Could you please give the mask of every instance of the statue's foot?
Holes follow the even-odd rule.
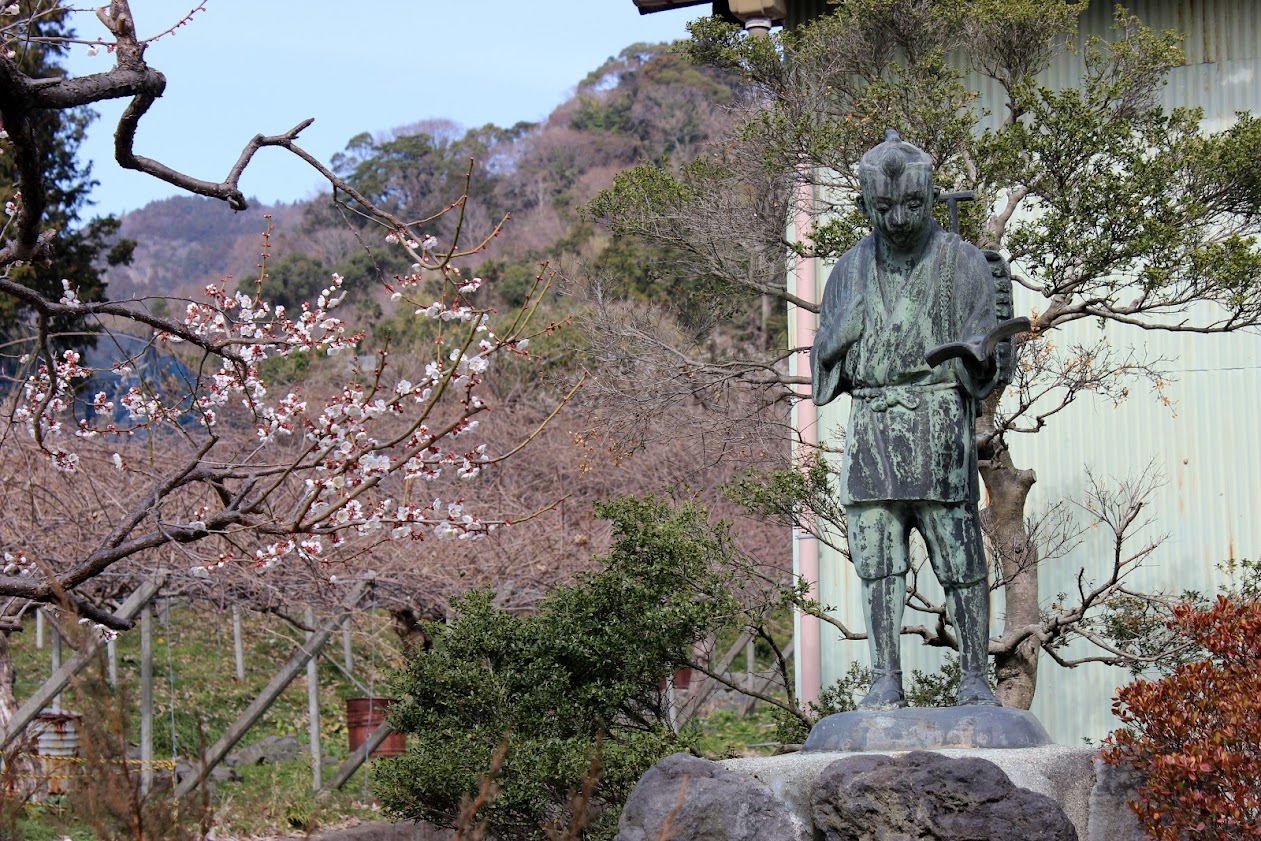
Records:
[[[859,710],[885,710],[907,707],[902,685],[902,675],[900,671],[883,672],[873,671],[874,678],[868,693],[857,704]]]
[[[957,698],[957,706],[977,705],[1002,707],[1002,703],[994,694],[983,675],[965,673],[961,678]]]

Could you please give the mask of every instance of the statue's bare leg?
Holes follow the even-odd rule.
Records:
[[[864,604],[872,667],[872,681],[869,691],[857,704],[860,709],[886,709],[906,707],[900,661],[900,634],[906,594],[905,575],[890,575],[879,579],[863,581]]]
[[[848,507],[847,512],[851,558],[863,583],[864,613],[872,667],[872,683],[868,692],[858,704],[859,709],[888,709],[906,706],[900,661],[900,635],[906,595],[905,577],[908,567],[907,544],[908,532],[897,503],[870,503]]]
[[[956,626],[960,653],[961,677],[956,703],[961,706],[970,705],[1001,706],[1001,702],[994,694],[988,683],[988,619],[989,593],[987,583],[983,581],[960,587],[946,588],[948,610],[952,623]]]
[[[957,705],[1002,706],[988,684],[989,593],[986,564],[978,514],[974,504],[923,503],[917,525],[923,536],[933,567],[945,592],[948,616],[955,628],[960,654],[961,677]]]

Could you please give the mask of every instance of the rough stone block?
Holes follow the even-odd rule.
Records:
[[[705,839],[711,841],[811,841],[812,831],[768,787],[753,777],[717,763],[680,753],[666,758],[649,770],[635,787],[622,812],[616,841],[659,841],[663,839]]]
[[[681,753],[665,759],[646,774],[626,804],[617,841],[660,841],[664,836],[676,841],[750,839],[762,841],[804,841],[824,837],[815,833],[815,805],[811,798],[820,782],[837,762],[855,761],[861,769],[887,765],[906,752],[847,753],[820,751],[712,762]],[[1098,763],[1094,749],[1048,745],[1024,749],[939,749],[931,754],[946,759],[983,759],[981,777],[1004,773],[1012,790],[1012,803],[1046,804],[1030,794],[1044,795],[1059,806],[1045,825],[1071,825],[1078,841],[1141,841],[1145,838],[1126,800],[1133,799],[1136,782],[1128,772]],[[1011,838],[1023,841],[1061,836],[1039,836],[1037,826],[1030,830],[1004,829],[996,835],[957,836],[972,838]],[[971,765],[965,762],[943,776],[950,777],[968,776]],[[956,837],[924,834],[882,837],[927,839]],[[942,793],[943,802],[952,803],[961,795]],[[999,808],[998,821],[1013,819]],[[928,782],[912,784],[909,790],[914,793]]]
[[[1148,841],[1149,836],[1140,828],[1132,809],[1126,804],[1137,799],[1141,779],[1139,774],[1131,769],[1111,766],[1096,758],[1093,764],[1095,784],[1090,793],[1088,806],[1090,817],[1089,833],[1085,837],[1086,841]]]
[[[901,756],[862,754],[835,761],[823,771],[811,794],[815,824],[827,841],[899,841],[906,838],[927,841],[974,841],[978,839],[1022,839],[1026,841],[1080,841],[1076,830],[1058,802],[1043,794],[1017,787],[994,763],[975,757],[950,758],[938,753],[918,751]]]

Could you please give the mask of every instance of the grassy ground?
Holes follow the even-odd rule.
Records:
[[[294,652],[302,633],[277,617],[243,614],[245,680],[235,679],[230,613],[171,602],[167,611],[154,611],[154,755],[156,760],[195,756],[203,745],[213,744]],[[235,768],[243,780],[216,782],[212,807],[217,825],[233,836],[265,835],[288,829],[303,830],[350,816],[370,817],[377,813],[367,792],[371,768],[359,771],[341,791],[317,803],[312,791],[312,771],[308,743],[307,685],[304,671],[239,743],[236,750],[270,736],[294,735],[303,751],[300,758],[290,762]],[[385,672],[402,663],[402,651],[383,614],[361,612],[351,625],[353,681],[328,660],[343,664],[342,634],[333,635],[319,664],[321,740],[325,763],[342,761],[348,753],[345,699],[384,691]],[[85,713],[84,738],[110,738],[108,731],[124,730],[128,744],[139,745],[140,654],[138,630],[117,639],[119,687],[111,692],[101,692],[104,661],[86,670],[84,679],[62,696],[63,708]],[[24,825],[27,838],[94,838],[86,824],[69,816],[82,810],[68,797],[69,803],[27,807],[33,818]],[[33,621],[24,633],[11,637],[18,677],[17,698],[27,697],[49,674],[51,643],[37,650]],[[336,766],[325,765],[324,778],[330,777]],[[74,653],[63,645],[65,659]]]
[[[778,745],[772,742],[778,723],[771,709],[766,704],[759,704],[749,716],[742,716],[734,710],[720,709],[707,716],[701,723],[703,735],[699,747],[706,756],[713,758],[727,758],[773,754]]]
[[[243,614],[246,676],[242,682],[235,678],[230,612],[171,602],[165,612],[159,609],[154,616],[154,753],[157,760],[192,756],[217,739],[293,653],[302,633],[273,615]],[[369,792],[371,766],[360,770],[341,791],[317,800],[312,791],[312,772],[308,744],[307,686],[304,671],[238,745],[237,750],[269,736],[294,735],[302,751],[297,760],[236,768],[242,780],[216,782],[210,805],[218,838],[267,838],[290,832],[301,833],[351,818],[374,819],[381,815]],[[342,636],[335,634],[319,666],[321,738],[326,781],[348,752],[345,698],[384,693],[386,672],[402,664],[402,651],[384,613],[358,613],[352,625],[353,681],[328,660],[343,663]],[[63,708],[84,713],[84,738],[139,745],[140,633],[134,630],[117,639],[119,687],[104,688],[105,658],[62,698]],[[102,836],[84,816],[89,811],[120,811],[118,793],[130,790],[128,781],[113,766],[92,768],[79,794],[28,806],[15,822],[0,820],[0,837],[23,837],[29,841],[88,841]],[[703,722],[705,753],[717,757],[769,752],[774,720],[761,705],[755,715],[745,718],[730,710],[718,710]],[[19,700],[28,696],[50,673],[50,642],[37,649],[33,621],[24,632],[10,637],[18,675],[16,693]],[[171,800],[156,792],[150,803],[159,810]],[[74,653],[63,645],[65,659]]]

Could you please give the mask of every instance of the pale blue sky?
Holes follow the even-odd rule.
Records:
[[[709,4],[641,17],[630,0],[283,0],[206,0],[206,11],[197,14],[188,25],[152,44],[147,53],[150,64],[167,75],[167,91],[141,123],[135,151],[207,180],[221,180],[254,133],[279,134],[310,116],[316,120],[298,142],[324,162],[358,132],[380,132],[428,118],[449,118],[466,127],[541,120],[571,93],[578,80],[632,43],[669,41],[686,36],[686,22],[709,12]],[[124,103],[102,104],[80,158],[94,162],[96,205],[90,213],[120,213],[178,192],[161,181],[120,169],[112,158],[112,132]],[[311,198],[319,189],[319,178],[286,151],[262,150],[242,179],[242,191],[265,201]],[[131,0],[140,36],[149,37],[173,25],[197,0]],[[104,50],[90,58],[85,46],[76,46],[69,66],[74,76],[108,69],[113,59]],[[76,27],[81,38],[107,37],[92,14],[77,17]]]

